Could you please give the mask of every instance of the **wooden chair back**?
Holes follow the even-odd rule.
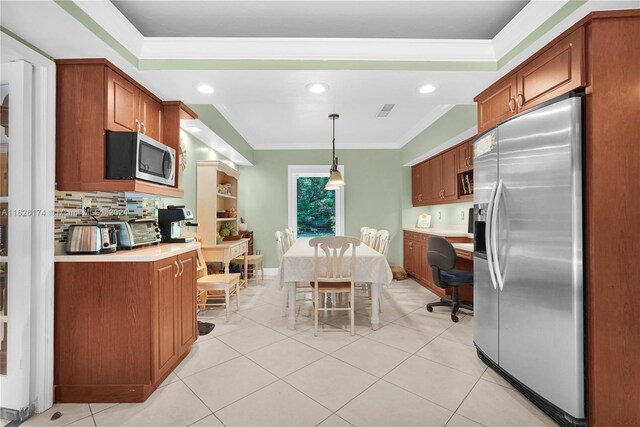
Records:
[[[374,248],[376,244],[376,236],[377,230],[373,228],[368,228],[364,243],[368,246]]]
[[[283,256],[286,251],[285,240],[286,238],[283,232],[279,231],[275,231],[276,248],[277,247],[278,260],[281,261]]]
[[[205,276],[208,274],[207,265],[201,249],[202,248],[198,248],[197,251],[197,263],[196,278],[200,278]]]
[[[295,242],[295,236],[293,231],[289,228],[285,228],[284,231],[287,243],[287,247],[290,248]]]
[[[388,230],[380,230],[376,233],[375,240],[375,244],[374,249],[385,256],[385,258],[387,257],[390,239],[390,234]]]
[[[367,233],[369,228],[365,226],[361,228],[360,233],[360,241],[364,243],[367,237]]]
[[[355,272],[356,249],[361,243],[358,238],[343,236],[325,236],[311,239],[308,244],[314,248],[314,276],[317,287],[318,282],[343,282],[350,281],[353,288],[353,280]],[[350,252],[347,271],[343,270],[343,263],[345,256],[348,251]],[[320,249],[324,253],[324,257],[320,253]]]

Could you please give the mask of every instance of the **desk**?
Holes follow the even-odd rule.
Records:
[[[314,248],[308,245],[311,238],[298,238],[282,258],[279,271],[281,285],[288,293],[289,302],[288,319],[289,329],[294,330],[296,321],[296,282],[308,283],[314,280]],[[381,285],[390,283],[393,277],[388,262],[384,256],[368,246],[362,244],[356,248],[355,281],[361,283],[371,283],[372,310],[371,315],[371,325],[374,330],[379,329],[379,300]],[[347,272],[349,259],[350,252],[346,253],[344,261],[344,268]]]
[[[225,272],[229,272],[229,264],[232,259],[244,254],[244,271],[247,272],[248,265],[247,261],[248,245],[249,239],[243,238],[242,239],[230,241],[223,241],[223,243],[214,245],[202,245],[201,249],[205,262],[222,262],[224,265]],[[247,277],[245,277],[243,283],[246,288]]]

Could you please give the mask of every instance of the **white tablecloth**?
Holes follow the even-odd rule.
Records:
[[[295,282],[308,283],[314,279],[314,248],[308,245],[311,238],[298,238],[292,247],[284,254],[279,268],[280,282],[282,287],[286,286],[289,294],[289,327],[295,330]],[[380,286],[391,282],[393,278],[388,262],[384,256],[366,245],[362,244],[356,248],[355,282],[372,283],[372,309],[372,323],[372,328],[377,329],[379,325],[379,318],[378,305]],[[345,272],[347,272],[350,259],[350,251],[348,251],[343,259]]]

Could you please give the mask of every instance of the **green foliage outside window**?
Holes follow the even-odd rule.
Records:
[[[299,177],[297,180],[297,225],[299,237],[312,236],[335,235],[335,191],[324,190],[328,177]]]

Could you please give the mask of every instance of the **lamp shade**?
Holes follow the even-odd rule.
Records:
[[[331,170],[329,179],[326,184],[325,189],[326,190],[336,190],[342,188],[345,184],[341,174],[338,170]]]

